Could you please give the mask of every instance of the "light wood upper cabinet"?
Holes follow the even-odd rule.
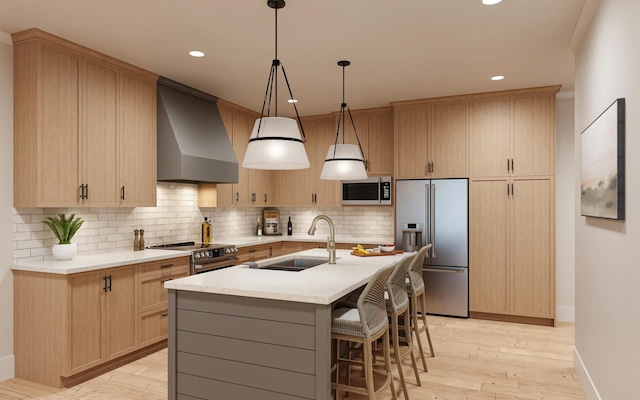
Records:
[[[511,157],[510,108],[508,98],[481,100],[473,101],[470,106],[469,136],[470,146],[469,160],[471,177],[485,177],[504,176],[509,174]]]
[[[394,116],[392,107],[385,112],[368,115],[366,132],[367,136],[367,144],[368,148],[365,153],[367,169],[368,174],[375,175],[392,175],[394,167]]]
[[[463,177],[468,176],[467,167],[467,102],[463,100],[457,101],[444,101],[435,99],[404,103],[394,103],[395,111],[396,179],[429,178]]]
[[[452,103],[434,103],[431,108],[431,125],[429,130],[430,144],[431,177],[436,178],[459,177],[468,176],[467,165],[467,112],[468,106],[466,102],[456,102]]]
[[[546,175],[553,175],[555,170],[555,93],[549,93],[535,96],[514,97],[512,101],[513,160],[514,164],[511,173],[517,176]]]
[[[121,205],[131,207],[156,205],[156,184],[157,168],[156,87],[155,81],[122,72],[120,76],[120,103],[119,121],[120,127],[118,136],[120,148],[119,156],[120,172],[120,187]]]
[[[157,76],[146,71],[35,29],[12,34],[14,45],[14,207],[121,206],[154,206],[156,189],[156,108],[155,85]],[[124,186],[130,200],[122,200],[121,189]]]
[[[335,142],[335,119],[331,114],[326,116],[303,118],[302,123],[304,127],[307,140],[305,146],[311,167],[307,169],[296,170],[292,171],[293,179],[293,195],[292,200],[294,206],[306,206],[310,205],[327,206],[334,206],[339,205],[340,186],[339,181],[319,179],[329,147]]]
[[[429,174],[429,138],[428,134],[429,116],[429,104],[418,104],[420,105],[403,106],[395,107],[395,179],[423,178]]]
[[[118,150],[118,143],[116,122],[118,113],[116,108],[117,102],[118,71],[114,68],[91,60],[84,60],[83,90],[83,112],[82,141],[83,151],[81,151],[83,176],[81,180],[88,186],[89,196],[82,203],[88,206],[116,206],[119,202]]]

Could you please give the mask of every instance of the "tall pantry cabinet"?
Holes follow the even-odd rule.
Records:
[[[545,87],[536,89],[506,92],[493,96],[482,96],[470,103],[469,127],[470,159],[469,216],[470,311],[472,316],[506,315],[515,320],[552,324],[555,316],[555,230],[554,226],[555,122],[555,94],[560,87]]]
[[[14,46],[14,207],[121,206],[155,206],[156,197],[156,75],[36,29],[12,34]]]

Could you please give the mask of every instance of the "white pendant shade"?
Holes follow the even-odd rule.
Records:
[[[264,117],[256,120],[248,145],[242,165],[243,167],[253,169],[278,170],[309,169],[310,165],[296,121],[290,118],[280,117]],[[260,130],[258,137],[258,126]]]
[[[366,172],[362,155],[358,146],[353,144],[339,144],[330,146],[323,167],[320,178],[326,180],[350,180],[365,179],[368,177]]]

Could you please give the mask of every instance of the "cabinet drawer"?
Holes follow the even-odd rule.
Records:
[[[167,307],[168,291],[164,287],[164,282],[189,275],[189,265],[176,267],[165,268],[170,274],[163,271],[148,272],[144,276],[140,275],[139,282],[139,305],[141,313],[160,307]]]
[[[254,261],[270,258],[273,254],[272,245],[267,243],[266,245],[262,245],[239,248],[236,254],[238,259],[236,263],[241,264],[245,262]]]
[[[170,276],[174,274],[174,271],[184,268],[188,271],[190,260],[189,256],[165,260],[162,260],[144,263],[139,265],[139,277],[142,278],[160,273],[163,276]]]
[[[140,316],[140,347],[146,346],[157,342],[167,338],[168,330],[168,311],[165,309],[156,312],[144,314]]]

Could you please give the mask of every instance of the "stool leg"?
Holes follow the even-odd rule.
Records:
[[[375,399],[375,393],[373,376],[372,353],[372,344],[370,340],[365,340],[363,344],[363,357],[365,373],[366,387],[369,399]]]
[[[415,358],[413,350],[413,344],[411,338],[412,334],[411,330],[410,315],[409,309],[407,308],[404,313],[404,330],[407,341],[407,345],[409,346],[410,352],[410,356],[416,379],[417,385],[421,387],[421,383]]]
[[[392,341],[394,349],[394,355],[397,367],[399,373],[400,381],[404,394],[405,400],[409,400],[406,384],[402,368],[401,357],[400,359],[399,337],[398,318],[398,314],[394,313],[391,318],[392,322]]]
[[[390,354],[389,337],[388,328],[383,335],[383,347],[385,367],[388,376],[390,380],[390,387],[392,395],[392,400],[397,400],[397,397],[393,381],[393,377],[391,372],[390,359]]]
[[[415,334],[417,345],[418,343],[419,352],[423,366],[425,372],[428,372],[426,361],[421,341],[419,327],[418,329],[417,308],[418,304],[418,299],[416,293],[412,293],[411,297],[411,301],[413,306],[411,312],[411,318],[413,326],[413,330]]]
[[[435,354],[432,343],[426,317],[426,294],[424,291],[421,296],[422,302],[421,301],[422,312],[422,316],[424,327],[425,328],[429,346],[430,350],[431,357],[435,357]]]
[[[335,383],[339,385],[340,378],[339,380],[340,368],[340,364],[339,360],[340,356],[340,339],[336,339],[336,369],[335,373],[336,373]],[[335,399],[338,400],[340,399],[340,392],[336,387],[335,392]]]

